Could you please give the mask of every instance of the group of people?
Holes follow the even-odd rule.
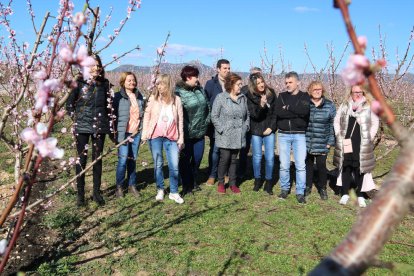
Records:
[[[378,118],[371,112],[369,103],[362,86],[353,86],[347,99],[339,108],[337,113],[334,103],[325,97],[325,89],[321,81],[311,81],[306,92],[301,91],[299,77],[295,71],[285,74],[286,91],[277,94],[266,82],[260,68],[253,68],[244,87],[242,77],[230,71],[230,61],[221,58],[217,63],[217,74],[202,87],[199,82],[199,69],[189,64],[182,68],[179,81],[175,83],[171,75],[162,74],[157,77],[155,89],[146,102],[138,89],[136,76],[131,72],[122,72],[119,83],[122,88],[111,98],[110,84],[105,75],[100,58],[95,55],[96,65],[90,68],[91,78],[87,80],[79,79],[77,87],[72,90],[67,101],[67,110],[73,120],[78,156],[76,164],[77,182],[77,206],[85,206],[85,177],[83,171],[86,165],[89,140],[92,139],[92,160],[96,159],[102,152],[106,135],[119,144],[116,174],[116,197],[124,197],[125,183],[133,196],[140,196],[136,186],[137,181],[136,162],[140,145],[147,142],[154,160],[154,173],[157,190],[155,198],[158,202],[164,200],[165,187],[163,169],[163,153],[168,160],[169,180],[169,198],[179,204],[184,202],[183,195],[200,190],[198,173],[205,146],[205,136],[209,136],[210,146],[208,157],[209,164],[207,186],[217,185],[217,192],[225,195],[227,186],[232,193],[240,193],[239,184],[247,167],[247,156],[251,146],[254,181],[254,192],[263,188],[268,194],[273,195],[275,155],[275,144],[277,140],[279,150],[281,199],[287,198],[291,190],[290,167],[293,158],[295,170],[296,198],[299,203],[306,203],[306,197],[311,192],[316,162],[317,177],[316,186],[322,200],[328,199],[326,161],[330,148],[334,147],[334,164],[339,168],[338,185],[342,185],[341,204],[347,204],[350,188],[355,188],[359,206],[366,207],[363,193],[374,186],[371,173],[375,165],[373,142],[378,126]],[[105,203],[100,191],[102,168],[102,160],[97,160],[93,167],[93,200],[101,206]],[[265,159],[264,178],[260,170],[263,154]],[[179,194],[179,181],[183,191]]]

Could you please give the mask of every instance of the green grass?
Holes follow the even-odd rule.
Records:
[[[138,273],[154,275],[215,275],[220,274],[233,275],[237,274],[250,275],[303,275],[307,273],[343,239],[358,215],[360,209],[354,205],[342,206],[338,204],[339,197],[329,192],[329,201],[321,201],[314,189],[306,205],[299,205],[292,194],[285,202],[274,196],[268,196],[262,191],[252,192],[253,180],[245,181],[241,187],[242,193],[238,195],[229,194],[217,195],[215,187],[202,186],[203,190],[191,196],[186,196],[184,205],[178,205],[167,199],[159,204],[154,199],[156,191],[152,171],[152,162],[146,145],[140,149],[140,160],[150,161],[147,168],[139,167],[139,186],[144,187],[141,198],[136,199],[128,195],[120,200],[113,196],[116,159],[115,155],[104,161],[104,169],[103,182],[107,204],[102,209],[91,203],[85,208],[78,209],[74,206],[76,195],[71,191],[60,196],[60,208],[49,214],[45,219],[45,224],[52,228],[58,228],[63,233],[73,233],[77,235],[61,235],[67,245],[64,254],[57,254],[52,260],[42,264],[38,269],[38,273],[105,275],[117,273],[123,275],[137,275]],[[378,259],[396,264],[395,274],[412,274],[414,270],[414,220],[411,212],[394,232],[390,242],[386,244]],[[388,170],[397,153],[382,161],[374,173],[374,177]],[[383,268],[371,268],[366,275],[389,275],[390,271]],[[207,157],[206,153],[201,167],[202,177],[206,177]],[[87,177],[87,183],[91,183],[90,173]],[[279,190],[278,184],[275,189],[276,195]]]

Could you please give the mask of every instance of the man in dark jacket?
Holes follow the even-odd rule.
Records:
[[[295,72],[290,72],[285,75],[285,83],[287,91],[280,93],[276,101],[278,134],[278,139],[280,159],[280,175],[281,191],[279,198],[286,199],[290,189],[290,154],[293,149],[296,173],[296,196],[299,203],[306,203],[304,194],[306,185],[306,167],[305,163],[306,155],[306,142],[305,133],[308,125],[310,106],[310,99],[308,93],[299,90],[299,75]]]
[[[230,71],[230,62],[225,59],[220,59],[217,63],[217,72],[216,76],[206,82],[204,90],[208,99],[210,102],[210,106],[212,107],[215,99],[218,94],[225,91],[224,86],[224,79]],[[207,133],[210,139],[209,162],[209,177],[206,185],[213,186],[215,181],[217,177],[217,173],[219,154],[219,149],[215,145],[214,132],[214,128],[211,124]]]

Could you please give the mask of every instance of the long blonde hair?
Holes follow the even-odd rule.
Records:
[[[164,96],[164,101],[169,104],[175,102],[175,95],[174,90],[175,88],[174,83],[171,76],[167,74],[162,74],[158,76],[156,83],[157,84],[162,82],[163,83],[167,86],[167,91],[165,95]],[[156,101],[160,100],[160,96],[161,96],[157,86],[156,85],[154,92],[154,97]]]

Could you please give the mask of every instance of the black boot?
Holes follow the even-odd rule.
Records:
[[[309,196],[311,194],[312,186],[306,186],[305,191],[305,196]]]
[[[327,200],[328,198],[328,196],[326,188],[322,189],[320,189],[319,193],[322,200]]]
[[[265,182],[264,191],[268,193],[269,195],[273,195],[273,185],[272,180],[266,180]]]
[[[253,191],[257,191],[255,192],[259,191],[262,185],[262,180],[260,178],[256,178],[254,184],[254,186]]]
[[[84,185],[79,185],[78,183],[77,188],[77,205],[78,207],[82,207],[86,205],[85,200],[85,198]]]
[[[93,200],[100,206],[104,205],[105,203],[105,201],[102,196],[100,190],[100,184],[98,185],[97,186],[94,182],[93,189]]]

